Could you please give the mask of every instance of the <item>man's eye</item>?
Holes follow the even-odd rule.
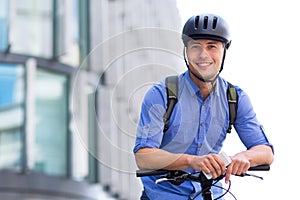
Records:
[[[192,48],[197,49],[201,48],[201,46],[197,45],[193,45]]]

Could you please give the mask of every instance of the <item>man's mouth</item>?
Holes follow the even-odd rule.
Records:
[[[197,62],[195,64],[199,67],[201,68],[199,69],[205,69],[212,65],[212,62]]]

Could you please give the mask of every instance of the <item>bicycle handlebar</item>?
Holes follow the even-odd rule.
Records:
[[[213,200],[212,195],[213,197],[211,190],[210,190],[213,185],[213,181],[217,182],[225,177],[225,174],[222,175],[214,179],[207,179],[203,172],[202,171],[192,172],[194,173],[189,173],[183,170],[167,170],[163,169],[151,170],[146,169],[144,170],[137,170],[136,172],[136,176],[139,177],[148,176],[161,175],[165,175],[156,180],[156,184],[161,182],[164,181],[168,181],[175,185],[179,185],[186,181],[195,181],[200,183],[202,188],[202,191],[195,196],[197,196],[201,194],[204,200]],[[270,169],[270,165],[265,164],[267,165],[261,165],[249,168],[248,171],[269,171]],[[251,176],[262,179],[263,181],[263,178],[259,176],[252,174],[244,173],[246,174],[238,175],[236,176]],[[230,186],[229,187],[224,194],[217,198],[215,199],[218,199],[226,194],[229,190]]]
[[[136,175],[137,177],[150,176],[160,175],[168,173],[168,172],[173,171],[173,170],[167,170],[162,169],[154,170],[148,169],[145,169],[141,170],[136,170]],[[176,171],[178,170],[174,170],[175,171]]]
[[[136,175],[137,177],[150,176],[160,175],[165,174],[170,172],[183,171],[181,170],[171,170],[159,169],[155,170],[149,169],[146,169],[142,170],[136,170]],[[270,165],[266,164],[262,165],[260,165],[252,167],[249,168],[248,171],[269,171],[270,169]]]
[[[262,164],[264,165],[253,166],[255,167],[250,167],[248,171],[269,171],[270,169],[270,165],[266,164]]]

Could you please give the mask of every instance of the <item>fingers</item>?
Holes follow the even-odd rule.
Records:
[[[239,160],[235,160],[232,164],[232,170],[231,174],[241,175],[242,174],[246,173],[250,166],[250,162],[249,161]]]
[[[234,165],[230,164],[227,168],[226,172],[225,181],[226,184],[229,182],[231,173],[232,171],[232,166]]]
[[[232,160],[232,162],[228,167],[226,172],[225,183],[228,183],[230,179],[230,175],[232,174],[237,175],[241,175],[246,173],[250,167],[250,162],[247,160]]]
[[[211,173],[214,179],[221,175],[225,173],[226,167],[223,161],[220,159],[218,155],[214,154],[210,154],[206,156],[206,157],[203,161],[204,165],[203,170],[205,173]]]
[[[227,183],[229,182],[231,173],[232,174],[237,175],[241,175],[246,173],[250,167],[250,161],[247,159],[243,157],[235,158],[237,157],[231,157],[232,162],[231,163],[226,169],[225,163],[223,162],[217,154],[210,154],[203,157],[202,156],[201,163],[201,170],[208,174],[211,173],[214,179],[222,175],[226,172],[225,181]]]
[[[211,173],[213,178],[216,178],[226,173],[226,168],[225,164],[219,156],[220,155],[214,154],[208,154],[208,155],[196,157],[194,157],[194,159],[192,163],[192,168],[196,170],[200,170],[208,174],[210,174]]]

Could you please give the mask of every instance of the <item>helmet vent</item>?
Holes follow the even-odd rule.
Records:
[[[198,29],[199,21],[199,16],[197,16],[195,17],[195,21],[194,25],[196,30]]]
[[[208,25],[208,16],[205,16],[203,22],[203,29],[207,29]]]
[[[216,29],[218,19],[219,18],[215,17],[213,19],[213,29]]]

